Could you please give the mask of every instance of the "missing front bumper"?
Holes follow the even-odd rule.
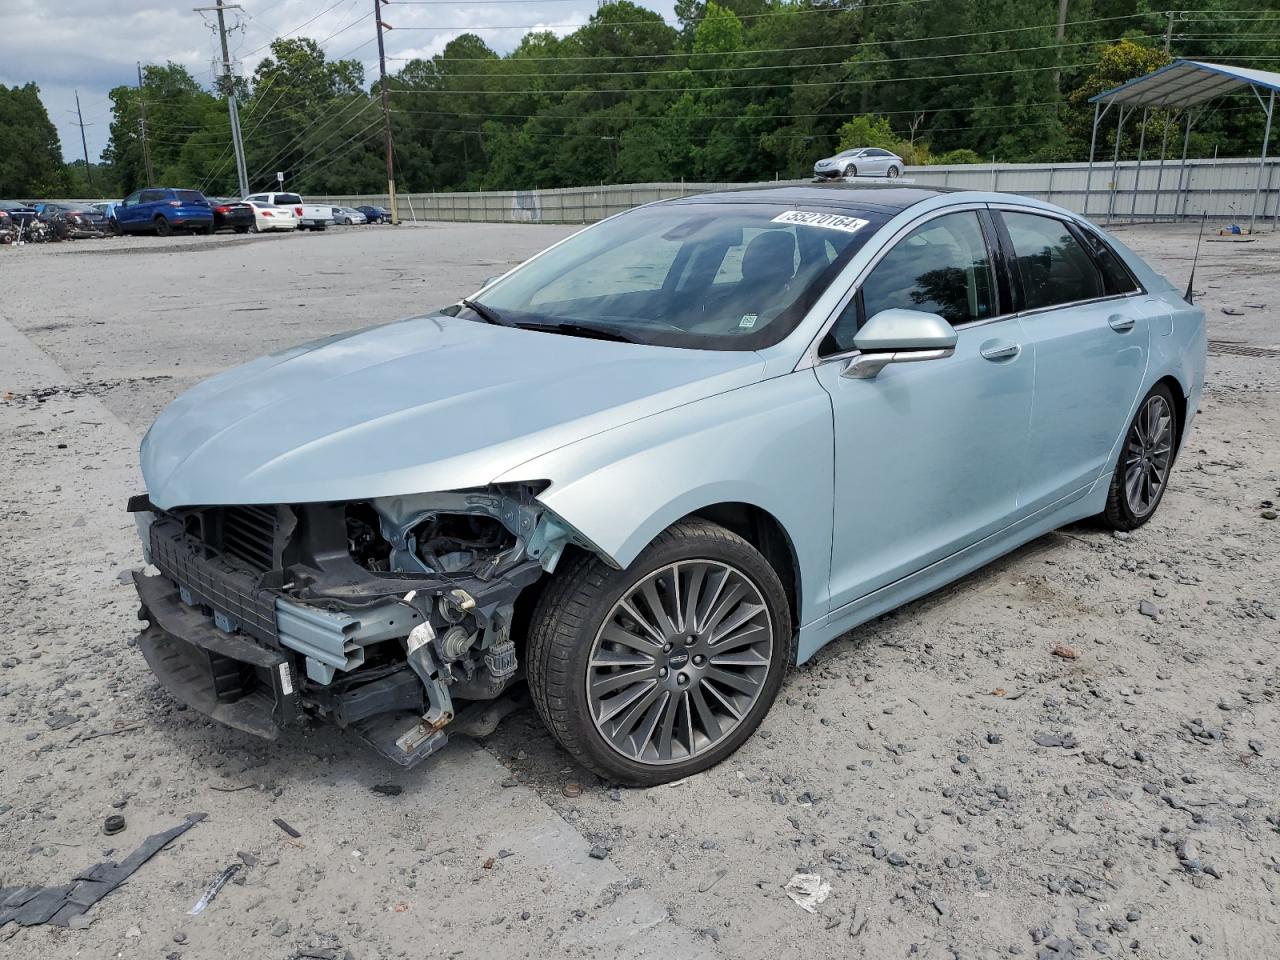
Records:
[[[134,580],[142,605],[139,616],[150,623],[138,636],[138,643],[149,666],[167,691],[176,699],[226,725],[263,738],[275,739],[282,728],[298,723],[302,712],[292,665],[283,653],[268,649],[242,635],[227,633],[214,626],[206,614],[183,603],[176,586],[164,576],[147,577],[135,570]]]

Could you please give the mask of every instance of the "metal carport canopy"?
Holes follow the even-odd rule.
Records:
[[[1280,73],[1188,60],[1178,60],[1153,72],[1091,97],[1089,102],[1116,103],[1156,108],[1183,108],[1201,103],[1243,87],[1259,87],[1273,91],[1280,90]]]
[[[1178,190],[1182,192],[1183,171],[1186,167],[1187,152],[1193,120],[1193,108],[1208,101],[1243,88],[1249,88],[1258,100],[1266,118],[1253,209],[1250,219],[1250,233],[1253,228],[1266,160],[1277,92],[1280,88],[1280,73],[1199,61],[1179,59],[1146,75],[1134,79],[1089,98],[1095,106],[1085,203],[1087,213],[1098,125],[1102,117],[1113,105],[1118,107],[1118,122],[1110,201],[1106,220],[1110,223],[1115,197],[1115,178],[1119,160],[1120,135],[1126,116],[1139,107],[1143,108],[1143,139],[1147,114],[1151,109],[1181,111],[1186,115],[1186,130]],[[1168,134],[1167,126],[1159,160],[1162,175]],[[1160,182],[1158,178],[1153,211],[1158,210]],[[1133,194],[1135,210],[1139,175],[1135,173]],[[1140,140],[1137,169],[1141,169],[1143,144]],[[1276,216],[1280,219],[1280,203]]]

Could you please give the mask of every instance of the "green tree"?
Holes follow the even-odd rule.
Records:
[[[62,159],[59,137],[39,96],[39,88],[33,82],[20,86],[8,87],[0,83],[0,196],[30,199],[63,195],[67,190],[69,182]]]

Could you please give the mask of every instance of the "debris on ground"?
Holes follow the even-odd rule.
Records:
[[[299,839],[302,834],[281,818],[274,818],[272,822],[289,836],[295,839]]]
[[[72,919],[84,913],[127,879],[148,860],[171,842],[206,817],[204,813],[189,814],[183,823],[167,830],[150,836],[132,853],[118,864],[114,862],[99,863],[78,874],[71,883],[53,887],[28,886],[0,888],[0,928],[11,921],[23,926],[46,924],[67,927]]]
[[[218,874],[204,893],[188,912],[191,917],[201,914],[214,900],[222,888],[237,872],[243,864],[239,862],[233,862]]]
[[[817,908],[826,901],[831,891],[831,885],[817,873],[796,873],[785,886],[784,890],[791,899],[806,912],[816,913]]]

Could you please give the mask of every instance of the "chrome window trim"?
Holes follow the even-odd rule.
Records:
[[[1001,201],[987,204],[988,209],[993,210],[1028,214],[1075,225],[1078,229],[1090,233],[1109,250],[1137,286],[1131,293],[1107,295],[1103,297],[1082,300],[1029,311],[1022,311],[1026,315],[1064,307],[1148,293],[1145,287],[1102,234],[1097,227],[1080,217],[1069,212],[1059,213],[1019,204]],[[1096,260],[1094,254],[1086,248],[1085,252],[1091,260]]]
[[[857,349],[822,357],[818,352],[820,344],[859,289],[860,285],[881,260],[907,233],[940,216],[956,212],[992,210],[1024,213],[1076,224],[1081,228],[1092,231],[1103,243],[1107,242],[1088,221],[1035,207],[1003,201],[999,202],[972,202],[937,208],[903,226],[889,239],[856,277],[804,352],[795,369],[800,371],[834,361],[845,360],[861,354]],[[1052,311],[1112,301],[1124,300],[1147,295],[1145,288],[1135,279],[1139,287],[1130,293],[1107,295],[1027,310],[1009,312],[955,326],[957,333],[1008,320],[1035,316]],[[1113,254],[1123,263],[1123,259],[1113,250]]]

